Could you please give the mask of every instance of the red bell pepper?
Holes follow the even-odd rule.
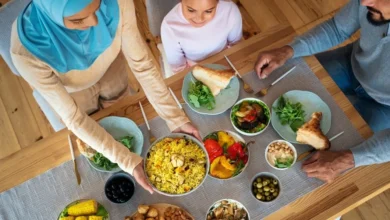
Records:
[[[240,143],[237,143],[233,144],[233,145],[229,147],[227,151],[230,159],[234,160],[243,158],[245,155],[245,153],[241,144]]]
[[[216,140],[211,139],[207,139],[204,143],[204,144],[209,156],[210,163],[212,163],[214,159],[220,156],[222,156],[223,152],[223,150],[222,148]]]

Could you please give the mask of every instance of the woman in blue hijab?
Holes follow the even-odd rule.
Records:
[[[77,137],[112,161],[118,163],[123,170],[133,175],[144,188],[152,193],[152,188],[147,184],[142,167],[142,158],[132,153],[119,143],[92,119],[88,115],[101,107],[126,96],[128,92],[128,76],[126,72],[118,68],[117,59],[119,52],[123,53],[134,74],[141,84],[150,102],[158,113],[167,123],[170,130],[192,134],[200,139],[199,132],[190,122],[182,110],[177,107],[151,57],[149,51],[138,30],[137,25],[134,4],[132,0],[33,0],[25,9],[14,23],[11,36],[11,55],[14,63],[21,76],[36,90],[41,94],[59,116],[63,122]]]

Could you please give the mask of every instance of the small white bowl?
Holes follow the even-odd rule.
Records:
[[[297,157],[297,152],[295,147],[294,146],[294,145],[287,141],[283,140],[275,140],[268,144],[268,145],[265,150],[265,158],[268,164],[273,168],[277,170],[286,170],[290,168],[296,163]],[[272,165],[268,159],[268,150],[271,144],[276,143],[278,142],[281,142],[286,144],[293,150],[294,154],[294,160],[292,164],[289,168],[278,168]]]
[[[209,208],[205,218],[205,220],[209,219],[207,218],[209,214],[209,213],[219,206],[222,203],[220,202],[226,201],[230,203],[235,203],[239,209],[240,208],[241,208],[245,210],[247,214],[247,218],[244,219],[248,220],[251,219],[250,216],[250,214],[246,207],[241,203],[235,200],[231,199],[224,199],[217,201]]]
[[[244,138],[243,138],[238,134],[232,131],[226,130],[217,130],[219,131],[212,132],[209,134],[221,131],[226,132],[231,136],[232,136],[236,143],[237,142],[241,142],[247,144]],[[221,179],[217,177],[215,177],[210,174],[210,169],[208,175],[212,178],[219,180],[231,180],[236,178],[241,175],[248,166],[250,158],[250,152],[248,147],[248,160],[244,167],[238,175],[225,179]],[[211,167],[211,163],[210,161],[210,165]]]
[[[257,174],[252,178],[252,180],[250,186],[250,192],[254,199],[258,201],[258,202],[265,203],[271,203],[277,200],[280,196],[282,192],[282,185],[280,180],[275,174],[268,172],[261,172]],[[262,201],[257,199],[252,190],[253,184],[253,182],[259,177],[266,177],[276,179],[278,182],[279,187],[279,191],[277,196],[274,200],[268,201]]]
[[[246,98],[239,100],[232,108],[230,112],[230,120],[232,124],[236,131],[244,135],[249,136],[255,136],[260,134],[264,132],[268,127],[270,123],[271,119],[271,111],[268,105],[264,102],[259,99],[253,98]],[[236,106],[240,104],[245,101],[255,101],[263,104],[262,107],[264,107],[265,106],[267,110],[268,110],[270,114],[269,115],[268,121],[266,125],[263,130],[260,131],[255,133],[248,133],[244,131],[243,131],[236,126],[232,119],[233,109]]]

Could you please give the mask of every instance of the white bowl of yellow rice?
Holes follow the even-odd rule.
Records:
[[[202,185],[206,178],[209,171],[209,163],[207,151],[204,147],[202,142],[191,136],[186,134],[174,133],[158,139],[151,145],[145,158],[144,169],[148,180],[155,191],[163,195],[174,197],[187,195],[195,191],[198,187]]]

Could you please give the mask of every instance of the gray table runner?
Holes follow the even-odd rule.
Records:
[[[246,141],[255,140],[257,144],[250,146],[250,154],[249,165],[239,178],[224,181],[211,178],[207,178],[204,184],[195,192],[185,197],[173,198],[163,196],[156,193],[152,196],[137,185],[133,198],[127,203],[120,205],[109,202],[104,196],[104,185],[110,174],[98,172],[91,168],[85,158],[81,157],[77,158],[82,181],[81,187],[77,185],[74,175],[72,162],[70,161],[50,170],[43,174],[5,192],[0,195],[0,220],[18,220],[22,219],[37,220],[43,220],[56,219],[60,211],[69,203],[77,199],[92,198],[103,204],[108,210],[113,220],[120,220],[134,212],[139,204],[148,204],[164,202],[181,206],[187,210],[198,220],[205,219],[209,207],[217,200],[229,198],[237,200],[244,204],[250,212],[251,219],[262,219],[272,213],[309,192],[321,186],[322,182],[315,179],[309,179],[301,170],[301,163],[295,164],[293,168],[286,171],[277,171],[270,167],[265,160],[264,155],[265,148],[271,141],[281,138],[270,125],[264,133],[255,137],[244,137]],[[319,95],[329,106],[332,112],[332,126],[328,136],[330,137],[344,130],[345,134],[332,142],[332,150],[340,150],[350,148],[363,141],[361,137],[345,115],[308,66],[302,59],[296,59],[288,62],[285,66],[278,70],[267,80],[259,81],[254,73],[250,73],[245,76],[245,80],[257,91],[269,84],[275,79],[293,66],[297,66],[296,70],[289,75],[270,90],[268,95],[262,99],[270,106],[276,98],[288,91],[297,89],[311,91]],[[281,195],[273,202],[265,204],[259,202],[252,197],[250,190],[250,181],[255,174],[263,171],[272,172],[280,178],[282,186]],[[184,105],[186,113],[200,130],[203,136],[213,131],[225,129],[234,131],[229,119],[229,112],[216,116],[207,116],[199,115],[190,110],[188,106]],[[162,119],[158,117],[150,121],[153,134],[157,137],[169,134],[168,128]],[[145,135],[144,154],[149,144],[146,129],[142,124],[141,129]],[[299,153],[306,151],[309,147],[302,145],[295,145]],[[245,92],[241,91],[240,98],[249,97]]]

